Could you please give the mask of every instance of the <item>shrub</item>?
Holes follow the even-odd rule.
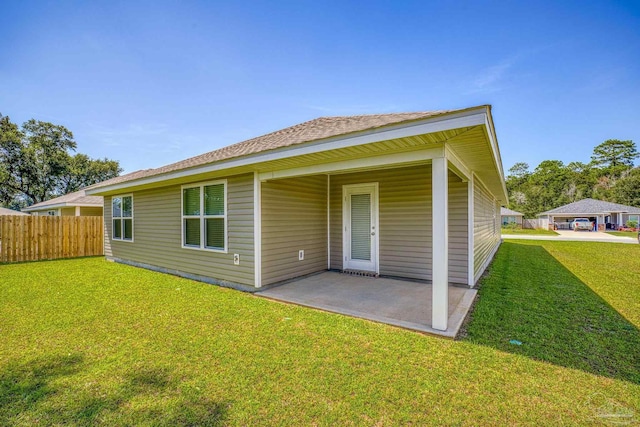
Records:
[[[638,227],[638,221],[634,220],[629,220],[626,222],[626,226],[630,228],[634,228]]]

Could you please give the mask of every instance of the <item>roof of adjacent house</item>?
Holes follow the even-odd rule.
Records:
[[[523,216],[523,214],[519,212],[503,207],[501,207],[501,216]]]
[[[442,110],[421,112],[325,117],[321,117],[261,136],[237,143],[171,164],[153,169],[148,169],[119,177],[97,184],[95,188],[126,182],[199,166],[291,146],[364,131],[376,129],[388,126],[481,108],[485,108],[488,106],[480,106],[471,108],[452,110]]]
[[[640,214],[640,208],[599,200],[588,198],[586,198],[554,209],[543,212],[539,215],[558,214],[600,214],[616,212]]]
[[[102,207],[103,203],[103,196],[92,196],[86,195],[85,190],[87,189],[82,189],[77,191],[35,204],[23,209],[25,211],[34,211],[67,206],[91,206]]]
[[[29,214],[22,212],[6,208],[0,207],[0,216],[19,215],[29,215]]]
[[[86,194],[86,190],[100,186],[107,185],[129,179],[134,179],[143,175],[151,169],[146,169],[133,172],[106,180],[96,184],[91,185],[77,191],[60,196],[46,201],[40,202],[23,209],[25,211],[36,211],[68,206],[88,206],[103,207],[103,196],[94,196]]]

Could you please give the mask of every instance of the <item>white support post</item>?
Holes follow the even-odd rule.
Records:
[[[327,174],[327,204],[327,270],[331,270],[331,245],[330,222],[330,174]]]
[[[448,325],[448,204],[448,162],[446,157],[432,159],[432,225],[433,229],[432,236],[432,324],[433,329],[445,331]]]
[[[259,289],[262,285],[261,279],[262,279],[261,273],[262,271],[261,246],[261,182],[258,173],[254,171],[254,207],[253,211],[254,215],[254,279],[254,286]]]
[[[468,207],[467,205],[468,213],[468,283],[469,287],[473,287],[475,284],[475,267],[474,244],[474,187],[475,183],[474,174],[471,172],[471,177],[467,183],[468,189]]]
[[[81,216],[81,208],[80,206],[76,206],[75,209],[75,216]]]

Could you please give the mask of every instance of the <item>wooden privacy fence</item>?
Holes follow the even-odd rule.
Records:
[[[98,255],[103,255],[103,217],[99,216],[0,216],[0,262],[13,262],[30,261]]]
[[[523,228],[527,229],[531,229],[546,228],[546,226],[543,219],[523,219]]]

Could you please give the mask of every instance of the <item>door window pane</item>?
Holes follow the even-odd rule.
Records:
[[[351,196],[351,259],[364,260],[371,260],[371,194],[357,194]]]

